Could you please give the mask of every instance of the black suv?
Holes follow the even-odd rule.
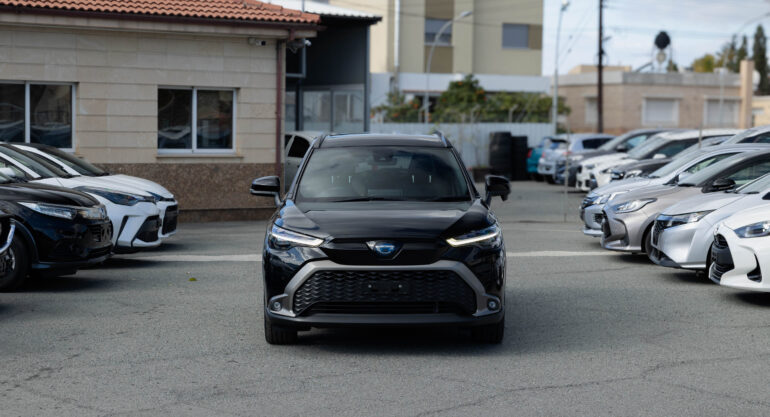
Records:
[[[279,196],[280,184],[277,176],[254,179],[251,194],[275,197],[278,207],[267,227],[263,255],[265,337],[269,344],[287,344],[297,341],[297,331],[315,327],[393,325],[450,325],[471,327],[474,338],[480,342],[497,343],[502,341],[504,329],[504,296],[506,257],[501,228],[490,208],[490,199],[495,195],[506,199],[510,191],[509,181],[502,177],[486,177],[486,195],[481,198],[452,145],[442,136],[421,136],[358,134],[317,137],[305,155],[293,183],[282,200]]]

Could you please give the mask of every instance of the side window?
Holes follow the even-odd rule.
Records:
[[[632,138],[625,142],[626,145],[629,150],[634,148],[638,145],[642,143],[648,136],[649,135],[640,135]]]
[[[284,137],[284,148],[288,147],[290,141],[293,136],[294,135],[288,134],[287,133]]]
[[[752,163],[727,176],[727,178],[734,180],[737,186],[740,186],[752,181],[770,172],[770,161],[764,160],[760,160]]]
[[[671,157],[677,154],[693,144],[694,144],[694,141],[684,140],[677,140],[679,141],[674,141],[664,146],[654,153],[657,154],[663,154],[667,157]]]
[[[595,138],[597,139],[588,139],[583,141],[583,145],[584,149],[595,149],[597,148],[606,142],[607,142],[607,139]]]
[[[744,139],[740,142],[738,143],[770,143],[770,133],[763,133],[758,135],[750,137]]]
[[[734,153],[726,153],[728,154],[717,155],[703,160],[693,165],[684,172],[694,173],[699,171],[703,169],[730,156],[736,155]]]
[[[299,136],[295,136],[294,140],[290,149],[289,148],[288,156],[291,157],[303,158],[309,147],[309,143],[306,139]]]

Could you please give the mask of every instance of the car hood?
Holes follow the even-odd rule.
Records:
[[[134,187],[138,189],[153,193],[165,198],[174,198],[174,195],[164,187],[157,183],[143,178],[121,174],[112,174],[96,178],[99,178]]]
[[[452,237],[492,225],[496,220],[478,199],[473,202],[455,203],[388,202],[320,203],[302,203],[295,205],[290,199],[276,214],[274,221],[277,226],[321,238],[350,239],[432,239]]]
[[[585,166],[586,165],[603,163],[607,161],[612,161],[624,159],[628,155],[625,153],[612,153],[603,155],[590,157],[583,159],[580,163]]]
[[[114,183],[110,181],[102,180],[101,177],[76,176],[69,178],[47,178],[34,180],[34,182],[52,185],[58,185],[67,188],[89,187],[106,189],[112,191],[126,193],[143,196],[144,197],[150,197],[150,194],[135,187]]]
[[[54,204],[84,207],[90,207],[98,205],[98,201],[86,194],[80,192],[46,184],[28,183],[9,183],[7,184],[0,184],[0,201],[22,201]]]
[[[607,204],[617,204],[640,199],[649,199],[653,198],[658,199],[662,197],[682,191],[685,187],[672,186],[666,185],[653,185],[633,190],[617,196]],[[698,188],[690,187],[698,190]]]
[[[658,178],[654,179],[642,177],[634,177],[616,181],[615,181],[599,187],[593,190],[589,194],[589,196],[594,196],[610,194],[631,190],[653,185],[658,185],[662,184],[662,180]]]
[[[734,212],[729,218],[725,219],[723,224],[734,230],[741,227],[760,222],[766,221],[770,221],[770,202],[764,200],[753,207]]]
[[[663,210],[661,214],[668,215],[673,215],[704,211],[713,211],[719,209],[744,198],[749,194],[726,193],[720,192],[711,193],[696,195],[681,201]]]

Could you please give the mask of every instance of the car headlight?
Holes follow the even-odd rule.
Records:
[[[593,205],[602,205],[607,203],[607,202],[611,200],[618,195],[628,192],[629,191],[620,191],[613,193],[609,194],[605,194],[600,196],[594,200]]]
[[[697,222],[713,211],[714,210],[706,210],[708,211],[703,211],[679,214],[675,215],[662,215],[657,218],[662,223],[665,228],[672,227]]]
[[[587,164],[589,165],[585,165],[584,168],[586,170],[592,170],[597,166],[594,164]]]
[[[635,177],[640,175],[642,172],[642,170],[640,169],[634,169],[632,170],[626,171],[625,176],[625,178]]]
[[[96,220],[101,220],[107,217],[106,211],[103,205],[92,207],[79,207],[63,205],[31,202],[20,202],[21,205],[39,213],[50,216],[72,220],[79,215],[85,219]]]
[[[295,232],[273,225],[270,232],[269,239],[270,242],[273,247],[281,248],[285,249],[293,246],[312,247],[318,247],[325,241],[322,239]]]
[[[491,246],[489,247],[497,246],[501,240],[501,228],[496,224],[483,229],[478,230],[455,237],[447,239],[446,242],[453,247],[458,247],[472,245]]]
[[[735,234],[741,238],[747,238],[762,237],[770,235],[770,221],[764,221],[752,224],[742,227],[735,229]]]
[[[627,213],[634,212],[639,210],[648,204],[657,200],[658,199],[653,198],[651,199],[644,199],[634,200],[622,203],[614,206],[613,209],[616,213]]]
[[[572,162],[578,162],[585,158],[584,157],[583,155],[574,155],[576,156],[572,156],[570,160]]]
[[[155,203],[156,201],[154,197],[147,197],[139,195],[126,193],[102,188],[92,187],[76,187],[75,190],[100,196],[115,204],[121,205],[132,206],[140,202],[151,202]]]

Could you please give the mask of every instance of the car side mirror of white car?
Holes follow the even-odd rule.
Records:
[[[655,154],[652,159],[663,159],[668,157],[664,154],[660,153],[656,154]]]
[[[677,175],[675,182],[678,183],[682,181],[691,175],[692,175],[690,172],[684,171]]]
[[[254,180],[251,185],[250,192],[253,195],[257,196],[274,197],[276,206],[280,206],[281,202],[280,193],[280,180],[278,176],[266,176]]]

